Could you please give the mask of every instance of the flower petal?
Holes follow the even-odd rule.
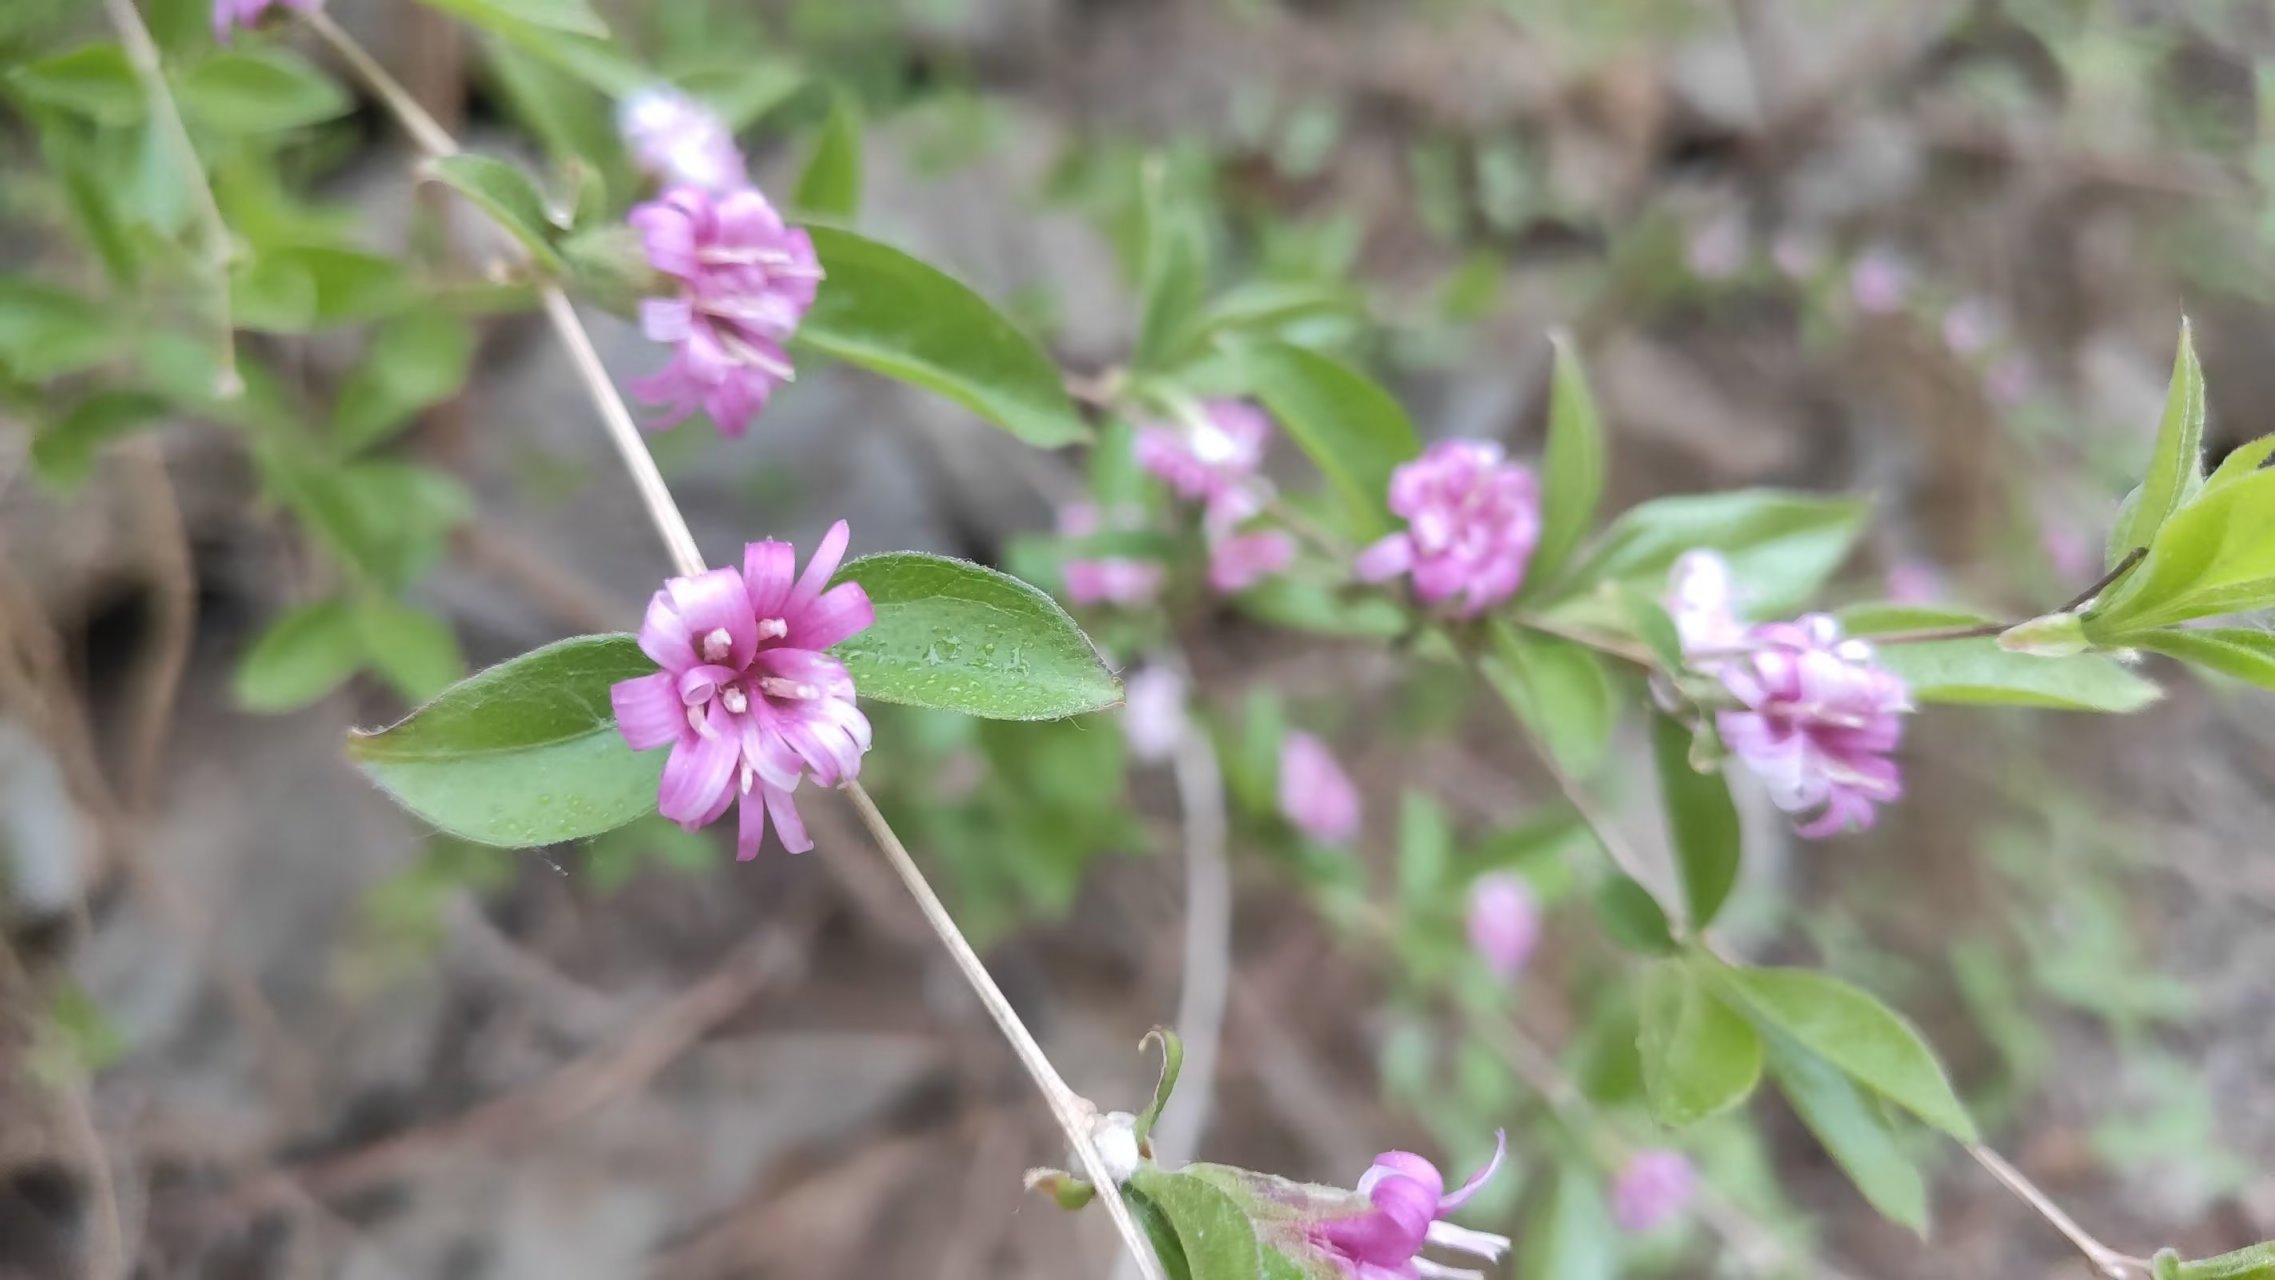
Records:
[[[611,701],[620,734],[635,751],[644,751],[678,742],[687,730],[686,709],[677,691],[675,678],[666,670],[619,682],[611,686]]]
[[[658,591],[651,597],[638,638],[639,648],[667,671],[676,672],[694,665],[697,661],[685,621],[681,618],[666,591]]]
[[[807,832],[790,791],[765,786],[763,793],[766,808],[773,819],[777,832],[786,851],[796,854],[810,851],[815,845]]]
[[[725,733],[685,738],[675,745],[665,766],[659,783],[658,806],[663,816],[692,829],[713,820],[733,794],[732,779],[741,752],[737,735]]]
[[[789,639],[798,648],[817,651],[826,650],[862,631],[874,623],[877,614],[863,586],[856,582],[843,582],[822,593],[794,622]]]
[[[1409,535],[1402,533],[1387,535],[1363,551],[1354,561],[1353,572],[1362,582],[1382,582],[1408,572],[1413,563],[1413,545]]]
[[[737,846],[737,861],[749,861],[756,857],[763,841],[766,828],[767,807],[762,787],[742,794],[740,799]]]
[[[739,669],[748,665],[757,648],[757,626],[741,576],[734,569],[720,568],[695,575],[670,579],[666,585],[699,659]],[[725,654],[710,651],[718,634],[723,633],[727,642]]]
[[[799,613],[817,599],[841,564],[849,542],[849,524],[841,519],[834,523],[816,548],[804,572],[792,590],[787,610]]]
[[[1487,1164],[1477,1171],[1458,1188],[1441,1199],[1438,1210],[1440,1216],[1462,1206],[1494,1175],[1503,1164],[1506,1154],[1506,1130],[1497,1130],[1495,1135],[1496,1145],[1495,1152]]]
[[[746,543],[743,572],[744,582],[753,616],[762,619],[781,619],[796,573],[796,548],[789,542],[771,539]]]

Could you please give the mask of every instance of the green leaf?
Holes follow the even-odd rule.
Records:
[[[2162,697],[2161,689],[2106,655],[2089,653],[2057,657],[2040,657],[2004,650],[1992,636],[1889,645],[1874,650],[1881,666],[1904,679],[1916,701],[1974,705],[2000,705],[2123,713],[2137,711]]]
[[[1233,603],[1240,611],[1276,627],[1316,634],[1391,640],[1407,633],[1411,624],[1404,609],[1396,602],[1377,592],[1358,594],[1314,582],[1300,581],[1282,574],[1267,578],[1239,595]]]
[[[1392,529],[1386,498],[1392,471],[1421,452],[1418,434],[1404,410],[1390,393],[1365,375],[1331,358],[1284,342],[1243,345],[1235,354],[1243,379],[1327,479],[1346,509],[1350,529],[1362,540],[1370,540]]]
[[[524,246],[548,270],[558,270],[562,262],[553,243],[553,228],[547,213],[545,199],[533,179],[514,166],[487,156],[462,153],[428,159],[425,167],[429,176],[467,197]]]
[[[2261,469],[2208,489],[2162,524],[2142,564],[2087,615],[2087,633],[2098,641],[2107,635],[2222,614],[2248,611],[2274,604],[2275,600],[2275,470]]]
[[[64,492],[77,488],[91,473],[101,448],[162,418],[170,408],[164,398],[145,392],[112,390],[93,393],[58,421],[41,429],[32,442],[30,457],[40,477]]]
[[[418,309],[392,319],[377,329],[365,357],[339,393],[333,428],[334,440],[343,452],[357,453],[389,438],[419,412],[456,395],[469,376],[476,338],[468,322],[437,309]]]
[[[1057,366],[1031,340],[968,287],[907,254],[841,229],[815,226],[808,228],[827,276],[800,329],[797,341],[806,347],[948,396],[1034,446],[1053,447],[1085,440],[1090,434],[1066,395]]]
[[[1925,1237],[1929,1229],[1929,1205],[1925,1180],[1899,1144],[1877,1105],[1857,1089],[1836,1065],[1780,1036],[1771,1035],[1767,1044],[1767,1070],[1798,1116],[1863,1195],[1881,1214]]]
[[[2275,1243],[2260,1243],[2229,1253],[2206,1259],[2185,1262],[2175,1249],[2162,1250],[2152,1259],[2155,1280],[2275,1280]]]
[[[1009,575],[969,562],[915,552],[897,552],[856,559],[842,568],[838,580],[861,582],[876,610],[876,623],[832,650],[848,665],[861,697],[1006,720],[1051,720],[1108,708],[1121,702],[1121,685],[1073,620],[1049,595]]]
[[[445,620],[388,597],[375,595],[362,601],[354,612],[363,650],[378,673],[409,702],[422,703],[436,696],[465,675],[465,664],[454,633]]]
[[[272,459],[264,476],[299,517],[340,557],[381,583],[399,589],[442,555],[448,532],[472,511],[472,499],[460,481],[445,473],[393,460],[365,459],[339,464]]]
[[[1755,1088],[1762,1070],[1762,1041],[1749,1023],[1722,1003],[1690,964],[1676,958],[1658,961],[1645,976],[1639,1006],[1638,1047],[1647,1097],[1654,1117],[1663,1125],[1682,1128],[1726,1111],[1743,1101]]]
[[[1139,267],[1139,327],[1132,359],[1132,366],[1143,374],[1172,369],[1190,348],[1183,339],[1206,300],[1208,267],[1206,230],[1195,204],[1163,156],[1148,156],[1140,169],[1140,210],[1143,220],[1143,255]]]
[[[1141,1040],[1140,1047],[1158,1042],[1162,1053],[1162,1064],[1153,1094],[1146,1108],[1135,1119],[1135,1132],[1140,1142],[1146,1142],[1173,1094],[1183,1064],[1183,1048],[1181,1039],[1174,1030],[1164,1026],[1156,1026]]]
[[[125,51],[115,44],[103,43],[84,46],[19,67],[6,77],[17,92],[34,103],[75,113],[107,126],[130,125],[141,118],[145,110],[143,90]]]
[[[795,189],[794,207],[804,215],[849,222],[859,210],[863,185],[862,158],[862,123],[858,101],[842,92],[833,95],[830,111],[816,137],[812,153]]]
[[[2206,415],[2205,385],[2189,322],[2183,318],[2166,402],[2150,464],[2137,497],[2121,519],[2111,541],[2113,565],[2133,548],[2150,546],[2160,528],[2202,486],[2202,437]]]
[[[402,806],[446,833],[493,846],[530,847],[597,835],[654,811],[664,751],[634,754],[617,732],[610,697],[611,685],[657,671],[630,635],[596,635],[563,640],[477,673],[384,731],[352,733],[347,750],[360,768]]]
[[[272,713],[293,710],[323,698],[351,677],[365,662],[366,651],[354,610],[343,601],[329,600],[296,607],[273,621],[240,660],[232,680],[235,701],[249,711]]]
[[[1496,621],[1488,625],[1492,651],[1481,663],[1481,670],[1512,711],[1568,773],[1583,780],[1593,775],[1604,763],[1619,707],[1609,674],[1594,651],[1573,642]]]
[[[1514,1272],[1522,1280],[1617,1280],[1620,1237],[1599,1180],[1592,1170],[1569,1164],[1558,1171],[1553,1186],[1528,1217]]]
[[[1579,596],[1607,579],[1659,598],[1665,594],[1669,571],[1680,554],[1697,547],[1719,551],[1729,561],[1733,582],[1749,615],[1767,617],[1787,614],[1802,606],[1846,559],[1861,527],[1866,505],[1857,499],[1824,497],[1772,489],[1752,489],[1719,494],[1678,496],[1643,503],[1622,514],[1556,590],[1559,600]]]
[[[1782,1032],[1899,1106],[1963,1142],[1977,1141],[1977,1129],[1950,1087],[1938,1060],[1910,1024],[1869,994],[1823,973],[1793,968],[1723,968],[1715,971],[1736,1005],[1766,1027]]]
[[[2235,448],[2221,463],[2205,484],[2207,489],[2245,478],[2259,471],[2275,453],[2275,434],[2257,438]]]
[[[1443,809],[1423,791],[1411,788],[1402,793],[1396,873],[1399,901],[1409,908],[1427,909],[1449,875],[1454,854],[1453,833]]]
[[[755,57],[739,51],[723,62],[692,69],[677,77],[679,86],[711,108],[732,132],[741,133],[798,95],[809,82],[808,74],[794,62],[783,58]]]
[[[1541,535],[1526,570],[1527,583],[1549,584],[1588,531],[1602,494],[1605,472],[1605,441],[1600,415],[1581,362],[1568,334],[1553,333],[1554,358],[1541,494]]]
[[[1665,955],[1678,949],[1665,911],[1648,889],[1624,873],[1614,871],[1604,878],[1593,899],[1597,915],[1613,941],[1630,951],[1647,955]]]
[[[197,63],[179,80],[177,98],[192,121],[225,134],[255,134],[303,127],[345,115],[353,105],[347,93],[329,77],[304,58],[279,44],[222,51]]]
[[[26,381],[37,382],[86,370],[108,358],[128,335],[118,317],[89,299],[52,286],[22,278],[0,277],[0,366]]]
[[[1701,773],[1691,763],[1692,730],[1668,715],[1653,714],[1652,737],[1664,813],[1687,908],[1691,934],[1700,934],[1713,922],[1736,883],[1741,863],[1742,844],[1739,820],[1726,778],[1720,771]]]
[[[2156,630],[2125,636],[2121,642],[2157,652],[2269,689],[2275,689],[2275,635],[2249,627],[2178,630]]]
[[[599,14],[584,0],[424,0],[429,6],[457,16],[472,25],[497,34],[508,34],[525,27],[595,38],[608,38],[609,30]]]
[[[268,332],[300,333],[323,327],[373,319],[397,311],[411,296],[413,286],[399,262],[362,251],[324,244],[263,245],[254,255],[237,263],[231,278],[232,303],[240,327]]]
[[[1253,1224],[1234,1199],[1216,1186],[1188,1173],[1171,1173],[1147,1164],[1139,1169],[1127,1185],[1165,1219],[1173,1231],[1188,1280],[1262,1280],[1260,1250]]]

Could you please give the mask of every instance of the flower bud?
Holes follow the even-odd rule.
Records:
[[[1998,646],[2006,651],[2038,657],[2064,657],[2084,652],[2091,646],[2084,633],[2082,619],[2076,614],[2064,612],[2041,616],[2008,629],[1998,636]]]

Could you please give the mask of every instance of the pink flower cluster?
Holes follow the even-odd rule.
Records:
[[[1070,559],[1061,566],[1066,595],[1076,606],[1105,604],[1134,607],[1149,603],[1158,595],[1166,574],[1158,562],[1123,556]],[[1057,513],[1057,532],[1067,538],[1085,538],[1103,531],[1107,522],[1097,506],[1087,501],[1064,504]],[[1117,514],[1116,527],[1128,527],[1136,523]]]
[[[1220,400],[1205,404],[1185,422],[1147,424],[1136,433],[1135,456],[1141,467],[1163,480],[1177,497],[1204,505],[1203,530],[1209,549],[1208,583],[1220,594],[1235,594],[1285,570],[1295,557],[1295,543],[1285,531],[1247,527],[1262,513],[1271,490],[1260,472],[1273,427],[1264,412],[1238,401]]]
[[[1432,445],[1422,456],[1395,469],[1389,488],[1389,509],[1409,523],[1406,531],[1386,536],[1362,552],[1353,566],[1359,579],[1375,583],[1410,574],[1416,596],[1427,604],[1454,601],[1457,614],[1473,617],[1511,597],[1520,585],[1540,533],[1539,491],[1534,475],[1525,467],[1505,460],[1499,444],[1477,440],[1448,440]]]
[[[1626,1162],[1614,1180],[1611,1195],[1614,1219],[1623,1230],[1642,1235],[1671,1223],[1685,1212],[1697,1191],[1698,1174],[1688,1157],[1672,1150],[1654,1149],[1637,1152]]]
[[[656,87],[631,95],[619,106],[618,127],[638,168],[670,187],[691,187],[719,196],[751,186],[747,165],[731,133],[719,116],[680,91],[667,87]]]
[[[741,437],[777,387],[794,377],[787,344],[813,301],[823,273],[806,231],[786,224],[761,193],[748,187],[716,195],[697,187],[681,185],[634,209],[630,217],[651,266],[677,284],[677,296],[643,300],[640,319],[646,337],[675,347],[672,360],[661,372],[632,383],[635,393],[667,408],[657,426],[672,426],[702,409],[729,437]]]
[[[1523,969],[1538,944],[1542,919],[1538,903],[1524,877],[1508,872],[1491,872],[1478,876],[1471,886],[1466,923],[1471,948],[1494,976],[1504,982],[1514,979]]]
[[[253,27],[273,8],[279,5],[304,13],[312,13],[321,10],[322,0],[216,0],[212,7],[211,22],[216,41],[227,43],[235,29]]]
[[[1501,1259],[1512,1242],[1506,1237],[1456,1226],[1443,1219],[1469,1200],[1500,1167],[1506,1154],[1505,1134],[1496,1133],[1496,1150],[1490,1162],[1449,1194],[1440,1171],[1424,1157],[1400,1150],[1380,1154],[1355,1187],[1371,1204],[1365,1213],[1317,1221],[1308,1230],[1308,1244],[1350,1280],[1478,1280],[1479,1272],[1451,1268],[1418,1256],[1427,1245],[1490,1261]]]
[[[805,775],[831,788],[856,776],[872,738],[868,720],[855,706],[855,686],[843,663],[824,651],[872,625],[876,613],[861,585],[850,582],[828,587],[849,543],[848,525],[840,520],[831,528],[800,575],[791,543],[770,540],[746,544],[744,565],[670,579],[650,600],[638,645],[663,670],[617,683],[610,691],[620,733],[636,751],[671,747],[658,790],[660,813],[691,830],[717,820],[740,797],[738,859],[755,857],[770,816],[786,850],[801,853],[812,848],[792,795]]]
[[[1797,832],[1811,839],[1873,825],[1877,807],[1901,795],[1900,773],[1892,755],[1903,734],[1903,715],[1913,709],[1905,682],[1878,665],[1870,645],[1844,636],[1838,620],[1821,613],[1747,628],[1737,621],[1729,598],[1727,566],[1710,553],[1692,552],[1677,563],[1669,606],[1693,667],[1720,680],[1739,707],[1717,713],[1717,728],[1732,753],[1764,783],[1777,807],[1802,818]]]

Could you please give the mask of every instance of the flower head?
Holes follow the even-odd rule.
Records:
[[[750,186],[747,166],[729,129],[717,114],[674,88],[658,87],[638,92],[623,100],[618,113],[618,126],[638,168],[670,186],[687,186],[718,195]]]
[[[1864,312],[1875,314],[1893,313],[1903,307],[1910,291],[1911,270],[1903,258],[1884,248],[1874,248],[1861,255],[1852,266],[1850,274],[1850,291],[1855,305]]]
[[[1447,1267],[1418,1256],[1427,1245],[1491,1261],[1499,1259],[1510,1248],[1509,1238],[1457,1226],[1442,1220],[1469,1200],[1500,1167],[1506,1152],[1505,1134],[1496,1132],[1496,1150],[1490,1162],[1449,1194],[1442,1175],[1430,1161],[1411,1152],[1382,1152],[1358,1182],[1356,1192],[1368,1200],[1370,1208],[1360,1213],[1323,1219],[1309,1226],[1307,1239],[1312,1248],[1334,1263],[1348,1280],[1480,1280],[1478,1272]]]
[[[870,626],[876,614],[860,583],[825,588],[843,558],[850,532],[842,519],[830,529],[800,575],[793,545],[778,540],[748,543],[742,569],[722,568],[670,580],[651,598],[638,645],[663,670],[617,683],[610,691],[620,733],[636,751],[670,746],[659,788],[660,813],[691,830],[716,820],[740,797],[739,859],[755,857],[770,815],[784,847],[795,853],[813,848],[791,796],[806,775],[831,788],[856,776],[872,738],[868,720],[855,706],[855,686],[844,664],[824,651]]]
[[[1538,943],[1540,931],[1540,909],[1524,878],[1504,871],[1480,875],[1471,886],[1467,914],[1467,931],[1471,946],[1490,972],[1505,982],[1520,973]]]
[[[675,297],[646,299],[640,306],[645,336],[676,347],[672,360],[661,372],[631,384],[638,395],[667,407],[659,426],[675,425],[701,408],[728,437],[740,437],[777,387],[794,376],[786,346],[814,299],[822,271],[807,232],[787,225],[758,191],[746,188],[718,195],[684,185],[634,209],[630,217],[651,266],[678,283]]]
[[[1069,559],[1060,566],[1067,599],[1078,606],[1108,604],[1132,607],[1147,605],[1159,594],[1166,575],[1162,565],[1153,561],[1121,556]],[[1101,532],[1107,522],[1097,506],[1086,501],[1063,504],[1057,515],[1057,529],[1062,537],[1083,538]],[[1127,522],[1117,520],[1117,528]]]
[[[226,44],[236,29],[253,27],[273,8],[279,5],[305,13],[317,12],[321,7],[322,0],[214,0],[211,17],[212,26],[216,40]]]
[[[1268,577],[1285,571],[1294,559],[1296,548],[1293,538],[1282,529],[1241,529],[1262,511],[1269,483],[1259,480],[1224,491],[1209,501],[1202,524],[1208,547],[1208,582],[1219,595],[1241,592]]]
[[[1189,501],[1212,501],[1247,483],[1259,471],[1271,434],[1271,419],[1259,409],[1235,400],[1209,401],[1188,420],[1172,423],[1154,423],[1139,428],[1135,441],[1135,455],[1139,465],[1164,481],[1178,496]]]
[[[1697,1188],[1697,1172],[1689,1159],[1679,1152],[1661,1149],[1640,1151],[1630,1158],[1616,1176],[1611,1195],[1615,1220],[1623,1230],[1638,1234],[1650,1232],[1673,1221],[1685,1211]]]
[[[1430,604],[1458,598],[1458,612],[1472,617],[1510,597],[1520,585],[1540,532],[1539,490],[1533,474],[1523,466],[1505,461],[1497,443],[1475,440],[1452,440],[1435,443],[1420,458],[1397,467],[1389,486],[1389,509],[1409,522],[1407,531],[1387,536],[1362,552],[1353,567],[1362,580],[1379,581],[1410,574],[1417,597]]]
[[[1358,835],[1362,817],[1361,798],[1351,779],[1321,740],[1303,732],[1290,732],[1283,741],[1277,793],[1282,816],[1306,835],[1326,843],[1347,843]]]

